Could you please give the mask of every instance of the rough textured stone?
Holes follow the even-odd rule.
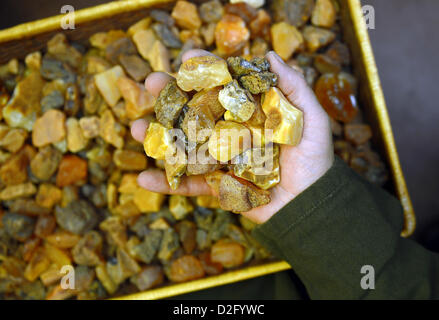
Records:
[[[272,44],[275,51],[282,59],[287,60],[303,45],[304,41],[302,34],[292,25],[291,25],[286,22],[280,22],[272,25],[271,28]]]
[[[330,0],[317,0],[311,18],[312,24],[319,27],[323,27],[330,28],[334,25],[336,18],[336,10],[332,1]]]
[[[247,91],[240,87],[237,81],[234,80],[226,85],[224,87],[219,93],[218,99],[221,104],[225,109],[229,111],[234,119],[239,122],[244,122],[250,119],[254,112],[255,108],[255,103],[253,98]]]
[[[173,128],[184,106],[188,100],[188,95],[179,88],[176,81],[172,78],[160,92],[159,96],[156,101],[154,107],[155,112],[157,120],[166,128]]]
[[[87,161],[75,155],[65,155],[60,162],[58,172],[56,178],[56,184],[58,187],[62,187],[74,184],[81,183],[85,182],[87,175]]]
[[[195,4],[185,1],[179,0],[174,7],[171,15],[175,20],[178,26],[182,28],[191,29],[198,29],[201,25],[201,20],[198,14],[197,6]]]
[[[97,225],[99,217],[94,208],[91,204],[84,200],[70,202],[66,207],[62,207],[58,206],[55,209],[55,215],[57,222],[62,228],[75,234],[81,235],[88,231],[93,229]]]
[[[109,106],[114,107],[121,97],[121,94],[117,86],[117,81],[120,77],[124,76],[124,72],[122,68],[117,65],[110,69],[98,74],[94,76],[96,86],[100,93]]]
[[[245,21],[238,16],[230,14],[225,14],[222,18],[217,24],[215,31],[215,39],[216,45],[220,54],[225,55],[230,55],[242,49],[250,37],[250,33],[246,26]]]

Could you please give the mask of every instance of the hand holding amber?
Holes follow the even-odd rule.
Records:
[[[329,119],[301,74],[287,65],[273,52],[267,53],[268,66],[263,65],[263,60],[255,61],[248,65],[231,60],[227,61],[232,73],[249,72],[250,76],[241,76],[239,82],[220,72],[222,68],[227,68],[226,62],[203,50],[191,50],[183,56],[183,67],[192,68],[197,66],[189,66],[193,57],[204,57],[205,63],[214,63],[217,71],[198,82],[178,84],[184,76],[179,75],[176,82],[166,73],[153,73],[146,80],[146,89],[156,97],[156,118],[163,124],[153,130],[148,120],[136,120],[131,129],[133,137],[143,143],[147,134],[152,136],[145,140],[153,141],[161,149],[145,143],[145,151],[157,159],[165,157],[167,136],[156,133],[166,128],[180,128],[189,137],[189,120],[195,120],[195,129],[208,128],[213,132],[204,138],[199,136],[186,142],[184,149],[194,149],[200,153],[201,143],[205,143],[207,156],[219,161],[201,165],[192,165],[188,163],[181,165],[164,165],[166,172],[152,169],[142,172],[138,178],[139,185],[151,191],[189,196],[210,195],[220,196],[220,205],[225,209],[241,213],[257,223],[263,223],[317,180],[331,167],[333,160],[332,138]],[[232,126],[236,129],[248,130],[252,139],[252,148],[246,148],[245,137],[235,144],[224,143],[219,130]],[[274,159],[274,168],[265,174],[257,174],[249,163],[258,147],[263,150],[255,157],[264,161],[267,153]],[[179,109],[166,110],[166,100],[170,95],[174,97]],[[194,89],[198,91],[190,99],[186,91]],[[263,92],[261,101],[256,101],[255,95]],[[206,88],[206,81],[212,81],[210,88]],[[259,73],[247,71],[254,67]],[[224,86],[218,93],[218,86]],[[230,165],[232,159],[235,165]]]

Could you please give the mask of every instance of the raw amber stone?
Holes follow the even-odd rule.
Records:
[[[87,161],[75,155],[65,155],[61,160],[56,178],[56,184],[58,187],[62,187],[66,186],[80,182],[84,182],[87,177]]]
[[[127,241],[127,232],[126,227],[121,218],[116,216],[109,217],[99,224],[99,228],[107,233],[108,239],[110,243],[122,248],[124,247]]]
[[[211,156],[215,159],[222,162],[227,162],[251,146],[251,135],[249,130],[244,125],[231,121],[220,121],[216,123],[214,131],[209,140],[208,145],[208,149]]]
[[[201,4],[199,8],[200,16],[203,22],[210,23],[214,23],[218,22],[221,18],[224,12],[223,6],[222,5],[220,1],[216,0],[211,0]]]
[[[27,139],[28,133],[24,129],[18,128],[17,129],[13,129],[9,130],[8,131],[0,140],[0,147],[1,147],[13,153],[17,152],[23,145],[26,139]]]
[[[331,43],[335,39],[335,35],[332,31],[312,26],[306,26],[303,31],[303,37],[305,41],[306,46],[309,52],[314,53],[319,49]]]
[[[44,115],[36,120],[33,128],[32,135],[32,139],[33,145],[37,147],[41,147],[49,144],[58,142],[62,140],[66,136],[65,115],[64,113],[58,110],[51,109],[44,113]]]
[[[58,33],[50,39],[47,43],[47,50],[50,55],[54,57],[58,60],[67,63],[73,67],[77,68],[81,62],[82,54],[74,47],[69,44],[66,35],[62,33]]]
[[[200,29],[200,32],[203,38],[204,42],[206,46],[210,46],[214,43],[215,39],[215,33],[216,23],[208,23],[207,25],[203,25]]]
[[[258,8],[264,5],[265,1],[266,0],[232,0],[229,2],[233,4],[235,3],[239,3],[243,2],[255,8]]]
[[[165,264],[169,263],[169,262],[173,255],[180,247],[178,236],[174,229],[170,228],[169,228],[163,231],[163,237],[161,242],[159,251],[157,256],[161,261],[161,262]]]
[[[150,124],[146,133],[145,139],[143,144],[145,152],[149,157],[160,160],[165,160],[168,153],[172,152],[173,148],[173,141],[168,129],[163,126],[157,122],[150,123]]]
[[[145,267],[142,271],[132,277],[130,281],[135,284],[137,288],[141,291],[147,290],[156,287],[164,282],[164,274],[162,269],[160,266],[153,265]]]
[[[312,14],[311,20],[312,24],[319,27],[323,27],[330,28],[334,25],[336,18],[336,10],[332,1],[330,0],[317,0]]]
[[[83,117],[79,119],[79,125],[82,131],[83,136],[88,139],[96,138],[99,134],[100,122],[99,118],[95,116],[90,116],[92,117]]]
[[[250,37],[250,33],[246,26],[245,21],[238,16],[230,14],[225,14],[222,18],[217,24],[215,31],[215,39],[216,45],[218,50],[221,55],[230,55],[234,53],[243,48]]]
[[[11,127],[18,127],[31,131],[40,109],[41,92],[44,84],[44,81],[38,72],[32,72],[22,80],[18,82],[14,90],[12,97],[2,111],[4,120]]]
[[[184,117],[181,127],[186,135],[187,139],[191,142],[195,142],[199,144],[205,143],[212,133],[215,126],[215,122],[214,117],[211,110],[207,104],[202,104],[189,108]]]
[[[94,47],[101,49],[105,49],[108,45],[120,38],[126,37],[126,33],[122,30],[111,30],[107,32],[99,32],[94,34],[89,38],[90,44]]]
[[[205,174],[205,177],[204,175],[207,184],[214,190],[217,195],[219,194],[220,186],[222,177],[226,174],[225,172],[218,170],[213,172]]]
[[[177,232],[179,236],[180,241],[184,250],[186,254],[190,254],[195,250],[196,246],[196,235],[197,227],[195,223],[191,221],[185,220],[183,220],[175,225],[175,229]]]
[[[72,118],[67,119],[66,123],[67,133],[67,144],[68,150],[75,153],[83,149],[87,146],[88,140],[83,134],[83,132],[80,127],[79,122],[76,118],[70,117]]]
[[[102,236],[98,232],[94,231],[90,231],[85,234],[76,244],[72,250],[73,259],[76,263],[80,265],[93,266],[100,264],[102,260],[101,253],[103,242]]]
[[[276,22],[281,21],[285,21],[297,27],[300,27],[306,23],[309,19],[312,13],[314,5],[314,0],[273,0],[271,3],[271,8],[275,23]]]
[[[178,26],[182,28],[191,29],[198,29],[201,25],[201,20],[198,14],[197,6],[195,4],[185,1],[179,0],[175,5],[172,11],[171,15],[175,20]]]
[[[267,190],[277,185],[280,181],[279,158],[279,146],[277,145],[271,147],[249,149],[243,153],[235,160],[233,169],[236,176],[252,182],[261,189]]]
[[[48,269],[50,265],[50,261],[46,255],[45,250],[41,247],[36,250],[36,251],[28,265],[26,267],[24,274],[25,279],[32,282],[36,280],[42,273]]]
[[[123,70],[118,64],[112,68],[101,73],[95,75],[94,77],[96,86],[104,99],[111,107],[115,106],[121,97],[120,89],[119,91],[117,84],[117,79],[125,75]]]
[[[165,198],[165,195],[149,191],[142,188],[138,188],[135,192],[133,201],[142,213],[149,212],[155,212],[159,211]]]
[[[221,118],[225,111],[224,107],[221,104],[218,99],[218,95],[222,87],[216,87],[211,89],[207,89],[197,92],[187,104],[191,108],[198,107],[202,105],[206,105],[210,110],[215,121]]]
[[[117,85],[125,102],[126,116],[131,120],[135,120],[153,112],[155,100],[154,96],[146,90],[144,86],[132,80],[127,77],[120,77],[117,81]]]
[[[266,92],[270,89],[271,86],[275,86],[277,83],[277,77],[274,73],[268,72],[262,72],[260,73],[250,73],[252,74],[242,76],[239,81],[242,86],[246,89],[253,94],[258,94]]]
[[[135,45],[129,37],[124,37],[114,41],[107,46],[105,50],[105,58],[113,64],[117,64],[119,61],[119,57],[123,54],[136,54],[137,52]]]
[[[237,81],[233,79],[233,81],[224,86],[224,88],[219,92],[218,99],[221,104],[225,109],[229,111],[234,119],[239,122],[244,122],[250,119],[255,109],[255,103],[253,98],[249,92],[240,87]]]
[[[152,71],[149,63],[145,61],[136,54],[129,54],[131,55],[121,54],[119,58],[120,63],[128,75],[136,81],[143,81],[146,77]]]
[[[9,185],[13,185],[20,184],[26,182],[28,178],[28,174],[26,169],[29,163],[29,160],[25,153],[20,151],[16,154],[11,156],[0,168],[0,177],[3,184]]]
[[[223,210],[227,210],[238,213],[242,212],[246,212],[256,207],[265,205],[270,202],[270,192],[260,189],[248,182],[242,179],[234,177],[228,174],[222,176],[219,191],[219,199],[220,205]]]
[[[99,216],[94,207],[90,203],[85,200],[81,199],[82,200],[72,201],[64,207],[56,206],[55,209],[55,215],[58,225],[64,229],[77,234],[83,234],[88,231],[92,229],[96,226],[98,222]]]
[[[346,140],[358,146],[363,144],[370,140],[372,136],[372,130],[370,126],[366,124],[346,124],[344,127],[344,133]]]
[[[37,249],[40,245],[41,243],[41,239],[39,238],[34,237],[27,240],[26,241],[23,245],[23,249],[22,256],[23,254],[23,259],[25,262],[29,262],[32,258]]]
[[[302,137],[303,127],[303,112],[292,105],[286,98],[278,88],[272,87],[264,96],[262,106],[262,108],[267,118],[265,122],[265,136],[267,139],[267,130],[271,130],[272,136],[268,138],[271,141],[282,144],[286,144],[295,146],[299,143]]]
[[[137,183],[137,174],[131,173],[127,173],[122,176],[122,178],[118,188],[118,192],[123,193],[127,193],[131,194],[135,192],[139,187]]]
[[[170,280],[176,282],[183,282],[200,278],[204,277],[204,270],[200,261],[196,257],[189,255],[185,255],[173,261],[171,265],[169,276]]]
[[[176,155],[174,155],[171,161],[166,160],[164,165],[167,179],[168,183],[172,190],[176,190],[181,182],[181,178],[186,171],[187,161],[183,151],[179,151],[181,152]]]
[[[301,33],[294,26],[289,24],[285,22],[279,22],[271,26],[271,31],[272,43],[274,50],[282,59],[287,60],[303,45],[304,41]]]
[[[227,62],[228,66],[231,71],[231,72],[234,77],[238,77],[249,74],[253,72],[260,72],[265,71],[267,70],[263,70],[249,61],[241,57],[229,57],[228,59],[227,57]]]
[[[54,185],[46,183],[44,183],[39,186],[38,192],[36,196],[36,200],[37,204],[43,207],[47,208],[51,208],[56,204],[60,202],[61,202],[62,195],[62,191]]]
[[[107,142],[119,149],[123,148],[124,142],[125,128],[115,119],[112,112],[108,109],[103,112],[100,118],[99,129],[99,135]]]
[[[113,160],[117,167],[122,170],[135,170],[137,171],[146,169],[147,165],[147,161],[146,157],[142,153],[130,150],[116,150],[113,155]]]
[[[20,184],[8,186],[1,191],[0,194],[0,200],[4,201],[16,199],[18,198],[31,196],[37,192],[35,185],[29,182],[27,183]]]
[[[244,262],[244,258],[245,251],[243,246],[236,242],[232,241],[223,240],[219,240],[212,246],[211,251],[211,261],[215,263],[220,263],[226,268],[230,268],[240,266]]]
[[[177,75],[177,83],[180,88],[185,91],[208,89],[223,85],[233,80],[227,68],[227,63],[223,60],[214,56],[202,56],[200,57],[194,57],[187,60],[181,65]]]
[[[210,252],[206,251],[201,253],[198,257],[201,263],[206,274],[211,275],[216,275],[222,272],[223,270],[223,266],[221,263],[215,262],[212,261]]]
[[[155,114],[157,119],[164,127],[169,128],[173,128],[184,106],[188,100],[188,95],[179,88],[178,89],[177,82],[172,78],[160,92],[159,96],[156,101],[154,107]]]
[[[157,72],[159,71],[166,72],[171,72],[170,59],[170,55],[168,50],[163,44],[160,40],[156,40],[149,51],[148,60],[153,70]]]
[[[247,25],[249,23],[257,17],[257,10],[253,7],[244,2],[240,2],[242,3],[230,3],[226,4],[224,8],[225,14],[229,14],[241,17]]]
[[[64,251],[46,242],[44,245],[45,252],[50,261],[56,265],[60,268],[61,268],[66,265],[71,265],[71,259],[69,255]]]
[[[341,70],[341,66],[339,62],[335,60],[332,59],[332,58],[325,54],[318,54],[314,59],[314,65],[317,70],[322,74],[329,73],[339,73]]]
[[[54,246],[55,246],[62,249],[69,249],[75,246],[81,238],[80,236],[67,231],[56,231],[56,232],[49,235],[45,238],[46,241]]]
[[[270,30],[271,18],[267,11],[263,9],[259,9],[257,13],[257,17],[251,21],[249,25],[251,33],[251,38],[253,39],[257,37],[260,37],[264,39],[269,40],[270,34]]]
[[[24,241],[28,239],[32,234],[34,230],[35,224],[35,220],[28,216],[16,213],[8,213],[3,214],[1,222],[6,234],[12,238],[19,241]]]
[[[87,65],[87,73],[91,75],[97,74],[105,71],[111,68],[111,64],[106,60],[100,57],[96,56],[88,56],[86,57]]]
[[[207,208],[215,209],[220,208],[220,206],[218,198],[214,196],[206,195],[196,196],[196,202],[197,206]]]
[[[350,84],[346,79],[338,74],[325,74],[320,77],[316,83],[315,90],[316,95],[319,101],[330,117],[336,120],[344,122],[344,123],[352,121],[358,113],[358,105]]]
[[[161,218],[157,219],[150,224],[149,223],[149,228],[152,230],[163,230],[167,229],[171,227],[165,218]]]
[[[34,70],[39,71],[41,67],[42,56],[40,51],[34,51],[36,52],[32,52],[26,55],[25,59],[25,63],[28,68]]]
[[[127,279],[140,271],[140,267],[136,261],[128,255],[128,254],[124,249],[118,248],[117,251],[117,262],[118,263],[114,264],[107,260],[107,271],[111,279],[118,285]]]
[[[112,279],[109,275],[105,264],[100,264],[95,268],[96,276],[99,280],[102,285],[105,289],[108,294],[113,294],[117,291],[118,286]]]
[[[152,18],[149,16],[138,21],[129,27],[127,31],[127,34],[132,37],[137,31],[144,30],[148,29],[152,21]]]
[[[183,196],[179,195],[171,195],[169,199],[169,209],[175,219],[179,220],[184,219],[187,215],[188,214],[194,210],[194,208],[188,197]]]
[[[30,164],[30,168],[33,175],[39,179],[43,181],[49,180],[51,176],[55,173],[62,158],[62,153],[55,148],[51,146],[48,146],[41,148],[37,154],[32,160]]]

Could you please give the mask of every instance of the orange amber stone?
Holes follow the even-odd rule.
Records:
[[[171,281],[178,282],[183,282],[200,278],[204,276],[204,270],[200,261],[195,257],[190,255],[186,255],[179,258],[172,262],[169,276]]]
[[[226,14],[218,23],[215,30],[215,37],[216,43],[219,53],[225,55],[229,55],[239,50],[244,47],[245,43],[249,40],[250,34],[249,30],[246,27],[244,20],[238,16],[229,14]]]
[[[211,249],[211,258],[212,262],[222,264],[225,268],[229,268],[236,267],[240,265],[244,262],[245,256],[245,251],[243,246],[236,242],[224,240],[220,240],[214,244]]]
[[[198,255],[201,262],[205,272],[209,275],[215,275],[221,273],[223,270],[223,265],[220,263],[216,262],[212,262],[210,252],[205,251]]]
[[[315,92],[319,101],[330,117],[336,120],[344,122],[349,122],[354,119],[358,111],[358,105],[353,91],[349,82],[339,74],[325,74],[320,77],[316,84]]]
[[[62,187],[74,184],[77,182],[85,180],[87,176],[87,161],[77,156],[73,155],[67,155],[62,158],[60,163],[59,168],[56,179],[56,184],[58,187]]]

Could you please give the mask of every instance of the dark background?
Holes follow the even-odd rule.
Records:
[[[370,35],[384,91],[397,146],[418,221],[416,236],[419,240],[432,225],[439,225],[439,150],[438,144],[439,130],[439,93],[437,72],[439,71],[438,58],[439,44],[437,34],[439,23],[437,15],[439,11],[439,0],[363,0],[362,4],[370,4],[375,8],[376,22],[375,30],[370,30]],[[2,0],[0,12],[0,29],[36,19],[58,14],[62,5],[71,4],[76,10],[109,1],[102,0],[32,0]]]

